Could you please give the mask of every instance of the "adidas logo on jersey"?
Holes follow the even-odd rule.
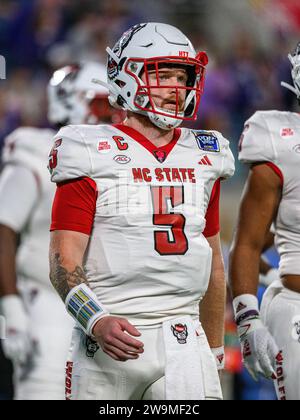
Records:
[[[212,164],[210,160],[206,154],[198,163],[200,164],[198,165],[203,165],[212,166]]]

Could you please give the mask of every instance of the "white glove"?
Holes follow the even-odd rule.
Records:
[[[257,381],[259,374],[260,374],[266,377],[275,379],[276,375],[275,371],[276,367],[276,358],[279,354],[279,350],[273,338],[266,327],[263,324],[259,316],[258,301],[255,295],[245,294],[239,296],[234,299],[233,304],[242,353],[244,363],[251,376]]]
[[[224,370],[225,366],[225,353],[224,346],[216,348],[211,348],[211,350],[215,359],[216,364],[217,366],[217,370]]]
[[[2,346],[5,356],[10,359],[15,363],[21,364],[25,363],[32,350],[32,342],[29,333],[29,323],[28,316],[26,312],[21,298],[17,295],[9,295],[1,298],[0,301],[1,312],[4,317],[6,336],[2,341]]]

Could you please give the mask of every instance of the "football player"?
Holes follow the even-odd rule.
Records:
[[[67,371],[66,398],[74,399],[222,399],[217,369],[224,364],[223,335],[225,292],[224,271],[219,238],[219,204],[220,180],[231,176],[234,171],[234,161],[227,141],[220,133],[213,131],[196,131],[178,128],[182,122],[195,119],[202,93],[207,55],[203,52],[197,53],[185,35],[175,27],[160,23],[137,24],[124,33],[113,49],[108,48],[108,78],[109,100],[114,107],[126,110],[128,117],[123,124],[95,126],[69,125],[57,134],[50,162],[53,182],[58,184],[53,206],[50,253],[51,280],[64,302],[68,311],[76,321]],[[199,304],[202,300],[200,314],[202,326],[199,321]]]
[[[251,165],[240,208],[239,220],[231,252],[230,273],[235,312],[245,365],[255,378],[260,374],[274,379],[278,399],[300,399],[300,383],[299,379],[300,359],[300,336],[299,332],[300,318],[300,233],[299,225],[300,183],[299,165],[300,161],[300,120],[299,113],[274,111],[257,112],[246,122],[240,143],[239,159]],[[280,256],[279,274],[280,280],[272,282],[265,294],[260,314],[256,297],[259,267],[259,259],[266,235],[273,221],[275,228],[275,245]],[[289,55],[292,66],[292,75],[294,86],[283,84],[293,91],[299,101],[300,95],[300,43],[294,53]]]
[[[3,349],[7,357],[13,360],[15,368],[15,399],[64,399],[64,370],[73,322],[67,315],[61,302],[49,281],[48,256],[49,240],[49,225],[52,201],[55,189],[49,178],[47,163],[55,132],[50,129],[42,129],[30,127],[20,127],[7,137],[3,153],[4,167],[0,176],[0,307],[6,321],[6,339],[2,341]],[[96,63],[87,63],[82,65],[68,66],[56,71],[50,81],[48,90],[49,110],[49,121],[59,127],[67,123],[95,123],[101,121],[111,121],[112,112],[107,101],[108,90],[103,87],[93,84],[91,80],[96,76],[100,78],[106,77],[104,66]],[[20,245],[16,246],[20,235]]]

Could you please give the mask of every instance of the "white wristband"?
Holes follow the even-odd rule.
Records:
[[[247,313],[255,313],[259,314],[258,301],[258,300],[255,295],[249,294],[238,295],[233,301],[233,304],[235,319],[239,318],[241,316]]]
[[[82,283],[71,290],[67,296],[65,303],[66,308],[69,314],[75,319],[77,323],[84,331],[87,335],[92,336],[92,331],[93,327],[98,320],[103,317],[109,314],[107,310],[104,307],[98,300],[96,295],[86,284]]]
[[[214,356],[216,363],[218,372],[219,370],[223,370],[225,367],[225,353],[224,346],[220,346],[222,347],[215,348],[211,348],[211,350]]]

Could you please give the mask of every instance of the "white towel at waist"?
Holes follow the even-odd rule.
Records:
[[[203,329],[198,321],[193,321],[189,315],[163,322],[163,332],[166,356],[165,379],[166,400],[203,400],[207,398],[222,399],[222,394],[216,365],[205,336]],[[206,395],[206,390],[209,395]]]

